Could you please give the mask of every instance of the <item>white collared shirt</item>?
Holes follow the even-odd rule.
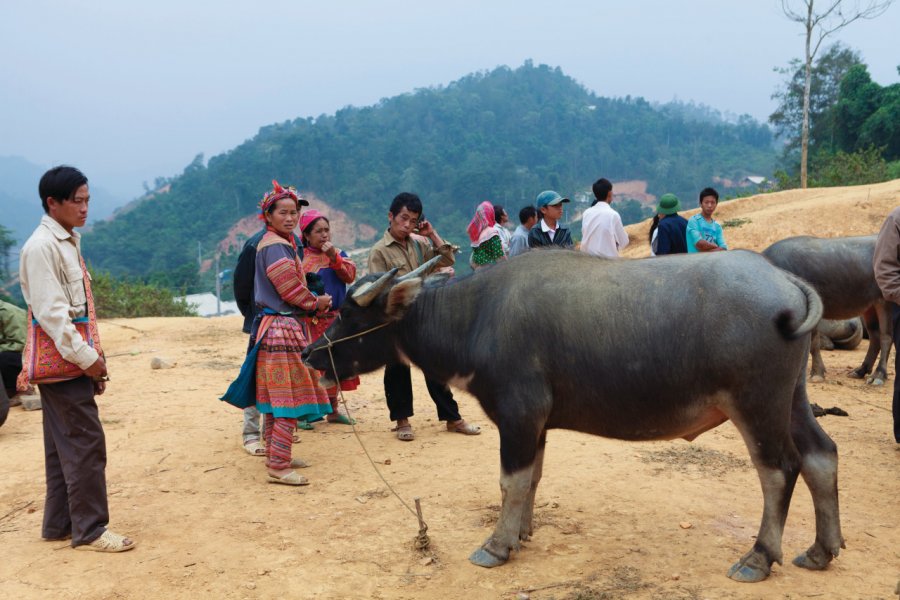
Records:
[[[547,233],[551,241],[553,241],[556,232],[559,227],[559,222],[557,221],[556,228],[552,228],[545,222],[543,218],[540,221],[540,225],[543,232]]]
[[[582,220],[582,241],[580,247],[581,251],[590,255],[615,258],[619,257],[619,251],[628,246],[629,239],[625,231],[619,214],[605,201],[600,201],[583,213]]]

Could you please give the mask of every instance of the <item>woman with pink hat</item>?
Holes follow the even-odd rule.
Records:
[[[473,249],[470,264],[474,269],[506,259],[500,235],[495,227],[496,222],[494,205],[487,201],[483,201],[477,208],[474,216],[467,229]]]
[[[328,294],[331,298],[331,306],[303,319],[308,329],[311,342],[319,338],[337,317],[341,305],[346,295],[347,285],[352,283],[356,276],[356,265],[344,252],[335,247],[331,241],[330,221],[319,211],[312,209],[303,213],[300,219],[300,229],[304,245],[304,256],[302,265],[308,284],[313,291]],[[339,412],[339,405],[337,397],[337,386],[326,389],[333,412],[327,416],[327,422],[351,425],[354,421],[347,415]],[[340,389],[346,391],[358,389],[359,377],[339,382]]]

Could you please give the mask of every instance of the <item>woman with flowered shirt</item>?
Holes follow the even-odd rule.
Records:
[[[304,318],[305,323],[308,329],[310,342],[314,341],[320,337],[337,317],[341,305],[346,295],[347,285],[354,282],[356,275],[356,265],[344,252],[335,247],[331,241],[330,220],[318,211],[313,209],[303,213],[300,220],[300,228],[304,246],[303,269],[307,276],[307,283],[311,289],[315,289],[310,277],[320,286],[320,290],[331,297],[331,307]],[[327,418],[328,422],[346,424],[354,423],[349,416],[339,412],[337,393],[337,386],[326,389],[333,412]],[[355,390],[359,384],[359,377],[340,381],[340,389],[344,391]]]
[[[506,258],[504,252],[500,235],[494,227],[496,222],[494,206],[489,202],[485,201],[478,206],[467,230],[473,250],[470,263],[474,270],[485,265],[495,263]]]
[[[293,469],[309,466],[301,459],[292,459],[291,450],[297,419],[316,420],[330,413],[331,407],[325,392],[318,384],[318,373],[301,362],[300,353],[310,342],[297,318],[309,312],[327,310],[332,303],[329,294],[314,295],[307,287],[293,232],[299,223],[301,205],[308,205],[307,201],[299,197],[295,189],[282,187],[273,180],[273,190],[265,195],[260,204],[260,218],[266,221],[267,230],[257,247],[254,287],[254,300],[261,310],[251,329],[251,341],[259,346],[256,358],[256,406],[264,416],[264,435],[269,482],[291,485],[306,485],[309,481]]]

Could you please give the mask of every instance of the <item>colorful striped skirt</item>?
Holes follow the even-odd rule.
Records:
[[[319,339],[328,328],[337,318],[338,311],[330,311],[313,318],[305,317],[304,321],[309,332],[309,338],[311,343]],[[340,389],[344,391],[349,391],[356,390],[360,384],[360,380],[358,376],[349,379],[341,380],[339,384]],[[329,396],[335,396],[337,393],[337,385],[326,390]],[[320,377],[326,372],[323,371],[316,371]]]
[[[278,418],[304,418],[308,420],[316,420],[332,412],[327,393],[318,383],[318,374],[316,370],[307,368],[301,361],[301,351],[309,344],[299,322],[293,316],[275,315],[259,344],[256,367],[256,406],[261,413],[269,413]]]

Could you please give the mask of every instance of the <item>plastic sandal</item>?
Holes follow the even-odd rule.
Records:
[[[390,430],[396,432],[397,439],[401,441],[412,441],[415,439],[415,435],[412,429],[411,425],[407,424],[407,425],[399,426]]]
[[[292,458],[290,464],[290,468],[307,468],[311,466],[311,464],[299,458]],[[267,460],[266,466],[268,469],[269,465]]]
[[[286,485],[299,486],[309,485],[308,479],[298,474],[294,471],[292,471],[287,474],[279,477],[268,473],[268,482]]]
[[[466,435],[478,435],[482,432],[479,426],[469,423],[464,420],[453,422],[448,421],[446,426],[448,431],[459,433]]]
[[[100,536],[90,543],[81,545],[75,547],[76,550],[82,550],[102,552],[122,552],[130,550],[136,546],[136,542],[124,536],[105,530]]]
[[[334,423],[338,424],[351,425],[356,424],[356,420],[344,414],[337,414],[335,418],[328,418],[327,421],[329,423]]]
[[[266,452],[265,445],[259,440],[249,440],[251,441],[244,442],[243,445],[244,450],[249,454],[253,456],[265,456]]]

